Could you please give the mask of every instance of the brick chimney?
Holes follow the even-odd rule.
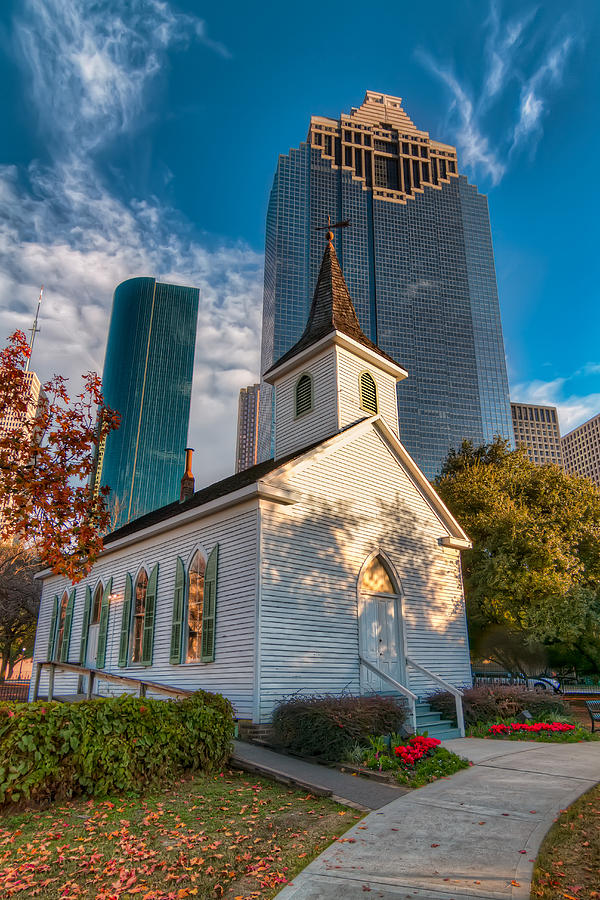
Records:
[[[184,474],[181,480],[180,497],[180,503],[184,502],[194,494],[194,490],[195,482],[191,467],[193,450],[192,448],[185,448],[186,458],[186,466]]]

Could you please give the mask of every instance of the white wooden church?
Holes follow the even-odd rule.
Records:
[[[331,240],[326,246],[307,326],[300,340],[264,376],[275,389],[275,458],[214,484],[125,525],[105,538],[105,548],[86,581],[74,586],[53,574],[45,574],[33,663],[54,660],[96,668],[95,692],[107,694],[124,689],[102,678],[102,672],[125,675],[175,687],[219,691],[232,701],[239,720],[267,724],[277,703],[295,692],[339,694],[398,691],[412,702],[439,687],[439,678],[457,688],[472,683],[459,552],[471,543],[400,442],[395,384],[408,374],[362,333]],[[57,695],[76,693],[80,675],[56,668],[54,691]],[[41,672],[40,692],[47,690],[47,666]]]

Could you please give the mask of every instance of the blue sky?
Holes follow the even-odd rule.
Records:
[[[512,397],[557,404],[564,432],[600,410],[599,282],[597,209],[600,67],[597,0],[558,2],[459,0],[422,5],[406,2],[303,4],[225,2],[211,5],[182,0],[3,0],[0,11],[0,115],[0,325],[3,333],[29,326],[41,282],[47,288],[33,365],[43,379],[56,371],[74,378],[91,367],[101,372],[113,289],[123,278],[145,273],[202,287],[191,432],[199,484],[232,471],[238,389],[257,378],[265,211],[277,155],[304,140],[311,112],[335,116],[361,103],[366,88],[398,95],[417,126],[458,147],[460,169],[488,195]]]

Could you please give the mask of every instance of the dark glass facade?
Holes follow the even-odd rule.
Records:
[[[351,227],[335,231],[336,251],[363,330],[379,347],[408,369],[409,377],[397,385],[401,440],[427,476],[437,475],[449,450],[468,438],[479,444],[499,434],[512,442],[512,423],[487,200],[464,176],[458,175],[455,148],[431,141],[426,133],[418,132],[400,107],[398,97],[368,102],[341,121],[313,118],[307,142],[279,158],[267,214],[265,272],[261,368],[263,373],[298,340],[305,326],[322,255],[323,235],[314,229],[330,221],[350,219]],[[259,441],[259,458],[267,458],[272,448],[270,412],[272,389],[264,384]],[[372,111],[385,102],[391,105],[381,110],[381,123]]]
[[[183,472],[188,430],[199,295],[199,289],[161,283],[150,277],[139,277],[124,282],[115,289],[103,374],[103,390],[105,402],[121,414],[121,427],[107,437],[98,484],[107,484],[111,489],[109,501],[114,511],[114,528],[179,498],[180,482]]]

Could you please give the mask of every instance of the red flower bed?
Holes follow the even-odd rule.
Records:
[[[508,725],[503,723],[492,725],[488,730],[488,734],[508,734],[520,732],[540,733],[544,731],[558,733],[571,731],[575,730],[575,725],[564,723],[555,722],[551,723],[537,723],[529,724],[512,722]]]
[[[394,748],[395,755],[400,758],[403,763],[408,766],[414,766],[417,761],[427,756],[431,755],[434,750],[442,741],[420,735],[416,735],[409,739],[408,745],[401,745]]]

